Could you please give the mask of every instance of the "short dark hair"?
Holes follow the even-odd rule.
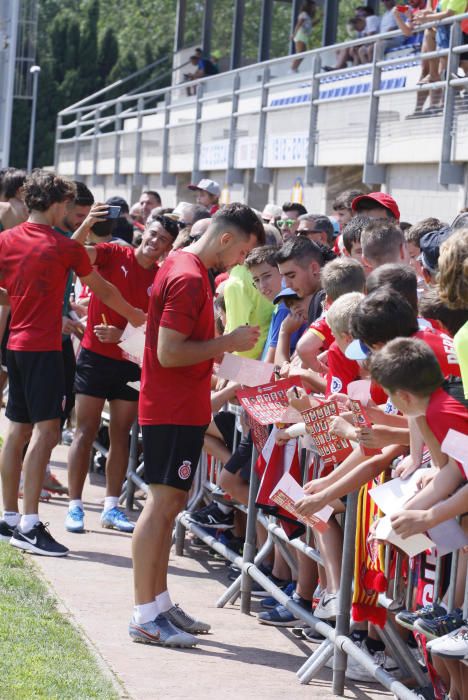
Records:
[[[316,230],[326,233],[327,239],[327,243],[330,247],[333,245],[335,229],[330,219],[326,215],[320,214],[312,214],[308,213],[299,216],[299,221],[313,221]]]
[[[369,365],[372,379],[387,390],[393,393],[399,390],[406,390],[419,397],[428,397],[442,385],[444,378],[438,361],[433,351],[424,341],[413,338],[398,338],[392,340],[383,348],[371,356]]]
[[[250,269],[255,266],[265,263],[272,267],[276,267],[276,257],[278,250],[277,246],[269,245],[265,245],[260,247],[255,248],[250,252],[245,261],[245,265]]]
[[[192,225],[198,221],[204,219],[211,218],[210,211],[205,207],[201,205],[195,204],[193,207],[193,212]]]
[[[442,324],[451,336],[454,336],[468,320],[468,308],[454,308],[447,305],[440,296],[440,292],[438,286],[430,286],[422,295],[419,300],[419,313],[423,318],[437,321]]]
[[[397,255],[400,248],[405,242],[403,233],[397,224],[393,221],[386,219],[372,219],[364,228],[361,235],[361,242],[363,249],[363,254],[370,262],[374,262],[380,265],[391,261]]]
[[[380,266],[371,272],[367,279],[367,292],[371,293],[382,286],[386,285],[400,294],[407,300],[417,314],[418,308],[418,302],[417,287],[418,283],[417,276],[413,268],[408,265],[397,263],[387,263]]]
[[[160,196],[158,192],[153,190],[145,190],[141,193],[143,194],[147,194],[153,196],[158,202],[159,200],[159,206],[161,206],[162,201]]]
[[[351,321],[351,332],[354,337],[363,341],[366,345],[371,346],[381,343],[385,343],[396,337],[409,337],[418,331],[417,315],[408,302],[397,292],[387,285],[384,286],[365,297],[354,314]]]
[[[404,232],[405,239],[407,243],[411,243],[418,247],[420,240],[425,234],[442,228],[444,225],[439,219],[432,217],[428,217],[412,225],[408,230]]]
[[[321,280],[322,286],[327,296],[334,301],[343,295],[352,292],[363,292],[365,287],[365,275],[363,266],[356,260],[346,257],[341,257],[327,263],[322,269],[321,274]]]
[[[371,16],[375,14],[375,10],[371,7],[367,5],[363,5],[365,6],[359,6],[355,8],[355,12],[361,11],[368,15],[369,16]]]
[[[343,227],[342,236],[343,244],[348,253],[352,254],[352,248],[354,243],[360,243],[362,231],[371,222],[371,218],[361,215],[356,215]]]
[[[277,252],[276,263],[283,263],[290,260],[294,260],[300,267],[307,267],[312,260],[316,261],[322,268],[324,264],[324,258],[321,246],[303,236],[295,236],[287,241]]]
[[[396,220],[394,215],[390,209],[382,204],[378,201],[370,197],[361,199],[355,206],[355,210],[359,213],[365,212],[371,210],[378,209],[382,209],[382,219],[392,220],[394,221]]]
[[[159,222],[164,229],[169,233],[174,240],[176,239],[179,234],[179,229],[175,220],[172,218],[163,214],[159,214],[151,219],[148,225],[149,229],[155,222]]]
[[[361,190],[345,190],[337,195],[333,203],[332,208],[334,211],[341,210],[352,210],[352,202],[355,198],[364,194]]]
[[[289,211],[293,211],[297,212],[298,215],[302,215],[307,213],[307,210],[304,205],[301,204],[296,202],[285,202],[282,206],[283,213],[284,212]]]
[[[74,183],[59,176],[52,172],[36,169],[26,179],[24,186],[24,198],[26,206],[29,211],[47,211],[53,204],[62,202],[66,200],[74,200],[76,193],[76,189]]]
[[[13,168],[6,168],[2,178],[2,194],[5,199],[9,200],[13,198],[18,190],[23,186],[27,177],[26,171]]]
[[[86,184],[80,181],[74,180],[76,192],[74,200],[74,204],[78,206],[92,206],[94,203],[94,197],[92,193],[86,185]],[[128,206],[127,211],[128,213]]]
[[[262,224],[256,213],[247,205],[240,203],[233,203],[218,210],[211,219],[217,232],[232,225],[237,229],[247,238],[254,234],[259,245],[264,245],[265,241],[265,232]]]

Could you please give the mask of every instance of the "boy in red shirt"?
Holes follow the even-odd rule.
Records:
[[[1,455],[1,469],[4,515],[0,523],[0,536],[17,548],[48,556],[65,556],[69,550],[57,543],[38,517],[38,503],[47,464],[52,450],[59,440],[60,419],[65,400],[64,371],[62,353],[62,307],[65,287],[69,271],[74,270],[81,280],[112,308],[124,316],[135,326],[143,323],[146,315],[123,300],[117,289],[94,272],[84,247],[54,230],[52,226],[60,226],[65,216],[68,203],[76,197],[74,185],[50,172],[34,171],[24,185],[25,203],[30,212],[28,221],[2,234],[0,241],[0,282],[8,294],[11,311],[11,321],[7,355],[9,393],[6,415],[10,422]],[[24,478],[23,516],[19,515],[17,499],[24,447],[29,442],[23,462]]]
[[[134,525],[117,506],[128,462],[129,431],[137,416],[138,392],[126,383],[140,380],[140,369],[136,363],[124,358],[118,343],[127,324],[126,319],[108,307],[96,295],[91,294],[88,310],[87,324],[77,362],[75,381],[76,403],[76,431],[68,456],[69,510],[64,524],[69,532],[84,532],[84,515],[82,492],[87,473],[92,445],[98,430],[105,401],[109,401],[110,413],[109,433],[110,444],[106,467],[106,495],[101,520],[102,527],[133,533]],[[153,284],[158,268],[157,260],[168,254],[178,234],[178,228],[174,220],[158,215],[148,226],[137,249],[107,242],[86,249],[91,263],[105,279],[114,284],[126,300],[146,313]],[[87,228],[80,228],[79,237],[86,237]]]
[[[150,299],[139,408],[139,421],[142,427],[145,473],[149,488],[148,498],[136,526],[132,542],[135,592],[135,608],[128,632],[134,641],[171,646],[191,647],[197,643],[193,633],[209,631],[209,626],[192,618],[172,603],[167,587],[167,571],[174,519],[185,506],[202,448],[205,430],[211,419],[210,394],[213,358],[228,352],[249,350],[259,338],[259,327],[243,326],[223,336],[214,338],[213,294],[208,273],[208,268],[227,269],[243,262],[251,249],[264,243],[264,230],[254,212],[246,205],[232,204],[216,213],[209,228],[200,239],[188,247],[172,254],[158,273]]]

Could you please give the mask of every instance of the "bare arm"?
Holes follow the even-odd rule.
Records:
[[[299,340],[296,348],[297,352],[305,366],[315,371],[323,371],[323,367],[317,358],[323,344],[322,340],[313,330],[308,328]]]
[[[411,20],[407,21],[402,13],[394,6],[392,13],[397,24],[399,28],[405,36],[411,36],[413,32]]]
[[[6,324],[6,318],[8,318],[8,315],[10,311],[10,300],[8,294],[8,293],[4,288],[0,288],[0,306],[4,307],[8,307],[8,308],[6,312],[5,324],[3,328],[3,332],[5,330]]]
[[[92,207],[89,213],[82,223],[74,233],[72,239],[84,245],[86,241],[91,228],[95,223],[106,220],[106,216],[108,211],[108,205],[100,203],[95,203]]]
[[[163,367],[183,367],[197,364],[221,355],[225,352],[243,351],[251,349],[258,340],[260,332],[259,327],[249,326],[241,326],[229,333],[219,337],[204,341],[198,341],[190,340],[186,335],[160,325],[159,329],[157,351],[158,360]]]
[[[139,326],[146,322],[146,314],[140,309],[135,308],[126,301],[116,287],[107,281],[98,273],[94,271],[88,275],[80,278],[83,284],[87,285],[96,295],[102,302],[125,318],[134,326]]]
[[[236,392],[240,387],[238,383],[229,382],[224,388],[216,392],[213,392],[211,396],[211,404],[212,412],[215,413],[219,411],[226,403],[235,398]]]

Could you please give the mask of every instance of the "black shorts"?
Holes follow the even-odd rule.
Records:
[[[234,453],[223,468],[231,474],[235,474],[239,473],[243,480],[250,483],[251,464],[253,445],[250,431],[247,436],[242,438],[237,447]]]
[[[9,382],[9,390],[6,415],[12,422],[35,424],[42,421],[61,418],[65,407],[65,383],[62,351],[27,351],[7,350],[7,363]]]
[[[109,400],[138,401],[139,395],[137,390],[127,385],[127,381],[140,381],[141,371],[138,365],[127,360],[118,360],[104,356],[84,348],[82,348],[77,360],[74,389],[76,394],[83,394],[94,397]]]
[[[142,425],[142,431],[145,479],[147,483],[168,485],[183,491],[189,491],[197,468],[203,445],[206,426],[167,425]]]
[[[235,434],[237,431],[237,439],[236,446],[239,442],[241,435],[236,429],[236,415],[226,411],[221,411],[213,416],[213,421],[220,432],[227,448],[232,452]]]

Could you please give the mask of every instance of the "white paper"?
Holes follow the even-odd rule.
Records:
[[[306,496],[305,492],[298,482],[293,478],[289,472],[286,472],[274,488],[270,497],[271,499],[273,494],[279,491],[283,491],[288,496],[296,503],[297,502]],[[325,523],[328,521],[333,511],[333,507],[329,505],[325,505],[321,510],[314,513],[314,516]]]
[[[347,390],[347,394],[350,399],[360,401],[361,405],[365,407],[368,403],[371,396],[370,392],[371,388],[371,380],[365,380],[357,380],[352,382],[348,384]]]
[[[458,462],[462,464],[465,474],[465,476],[468,480],[468,436],[453,429],[450,429],[441,445],[441,449],[443,453],[451,457]]]
[[[433,541],[423,534],[414,535],[404,539],[393,530],[389,516],[388,515],[378,520],[375,532],[375,537],[380,540],[387,541],[404,551],[411,557],[415,556],[423,551],[430,550],[435,546]]]
[[[274,366],[273,364],[239,356],[229,353],[225,353],[221,364],[217,373],[218,377],[230,380],[245,386],[254,387],[269,383],[273,373]]]
[[[425,470],[418,469],[407,479],[395,478],[379,486],[373,488],[369,490],[369,494],[377,505],[385,514],[390,516],[402,510],[405,504],[418,490],[417,484],[421,475]]]
[[[128,323],[122,334],[120,342],[118,344],[126,358],[142,366],[145,344],[146,324],[136,327],[135,327]]]
[[[449,519],[432,528],[428,529],[428,536],[435,542],[437,549],[437,556],[442,556],[450,552],[460,549],[468,544],[468,537],[460,526],[456,519]]]

